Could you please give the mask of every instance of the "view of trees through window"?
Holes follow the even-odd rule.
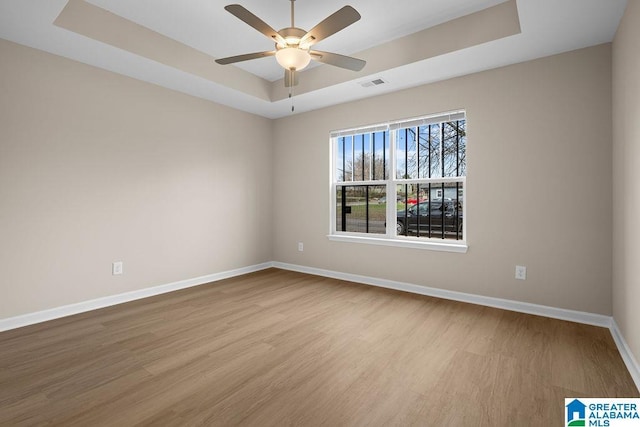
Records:
[[[461,121],[440,123],[426,126],[401,129],[397,131],[397,150],[398,156],[397,160],[396,175],[397,179],[410,179],[440,177],[454,177],[466,175],[466,121]]]
[[[337,168],[338,172],[337,180],[342,182],[359,181],[385,180],[388,175],[387,167],[389,156],[388,150],[389,146],[389,131],[363,134],[343,137],[338,139],[339,146],[337,148],[338,160]]]
[[[405,125],[401,123],[388,126],[386,130],[362,131],[332,138],[334,161],[334,233],[364,233],[394,238],[399,237],[464,240],[464,185],[466,181],[466,153],[467,137],[464,113],[458,113],[455,120],[441,120],[426,118],[425,123]]]

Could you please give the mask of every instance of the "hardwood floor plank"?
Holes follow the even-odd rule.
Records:
[[[502,426],[534,419],[541,425],[556,425],[562,421],[565,397],[633,397],[639,395],[607,329],[395,291],[270,268],[263,271],[6,332],[0,333],[0,425],[128,426],[139,425],[355,426],[460,425]]]

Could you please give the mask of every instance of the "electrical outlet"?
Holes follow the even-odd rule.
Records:
[[[519,280],[526,280],[526,266],[524,266],[516,265],[515,270],[515,278]]]
[[[298,251],[303,252],[304,248],[303,242],[298,242]]]
[[[119,275],[123,274],[123,263],[122,261],[112,262],[112,275]]]

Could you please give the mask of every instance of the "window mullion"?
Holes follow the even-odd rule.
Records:
[[[397,187],[395,182],[396,172],[396,131],[389,131],[389,175],[387,181],[387,198],[386,221],[387,226],[386,231],[386,235],[390,238],[396,237],[396,213]]]

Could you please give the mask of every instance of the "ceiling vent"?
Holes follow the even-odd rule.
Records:
[[[369,81],[364,82],[360,82],[360,84],[361,86],[366,88],[369,87],[377,86],[388,83],[388,82],[381,78],[376,78],[376,79]]]

